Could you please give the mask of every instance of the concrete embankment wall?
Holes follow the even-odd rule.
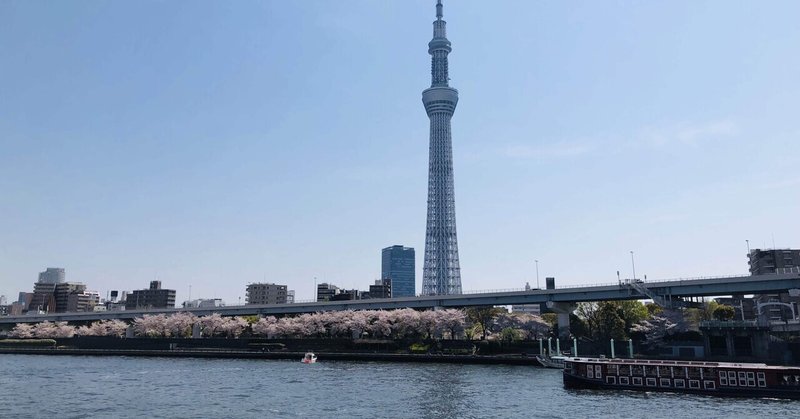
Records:
[[[163,350],[100,349],[42,348],[0,348],[0,354],[55,355],[90,356],[167,357],[206,358],[247,359],[284,359],[300,361],[305,352],[267,352],[228,350],[189,350],[185,349]],[[534,357],[509,355],[503,356],[406,354],[382,353],[354,353],[326,352],[317,354],[320,362],[337,360],[346,361],[416,362],[431,363],[488,364],[505,364],[516,365],[541,366]]]

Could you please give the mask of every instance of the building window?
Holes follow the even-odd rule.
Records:
[[[704,388],[707,390],[715,390],[715,382],[710,380],[705,380],[704,383]]]
[[[727,386],[727,375],[725,371],[719,371],[719,376],[720,384],[723,385]]]

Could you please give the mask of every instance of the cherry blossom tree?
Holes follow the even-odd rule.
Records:
[[[22,338],[22,339],[34,337],[34,328],[31,324],[25,323],[17,323],[9,335],[16,338]]]
[[[225,334],[229,338],[238,338],[245,330],[249,325],[249,323],[246,318],[237,316],[238,317],[231,317],[223,318],[222,324],[219,329],[221,333]]]
[[[251,328],[254,334],[258,336],[264,336],[268,338],[274,338],[277,334],[277,318],[273,316],[261,317],[257,322],[252,324]]]
[[[223,332],[221,330],[224,325],[225,319],[218,313],[214,313],[209,316],[203,316],[199,318],[199,320],[201,327],[201,332],[202,336],[209,337],[213,337]]]
[[[390,317],[389,312],[381,310],[376,311],[372,311],[370,316],[370,321],[366,329],[373,337],[380,338],[389,338],[392,334],[392,323]]]
[[[124,337],[126,335],[129,325],[125,322],[121,320],[116,319],[110,320],[102,321],[105,331],[104,336]]]
[[[189,313],[182,312],[173,314],[166,318],[165,323],[165,327],[171,336],[180,337],[186,337],[191,336],[193,325],[198,321],[196,315]]]
[[[666,336],[676,333],[688,331],[688,324],[684,319],[682,313],[672,310],[664,310],[658,315],[654,316],[649,319],[640,321],[639,323],[633,325],[631,329],[632,333],[642,334],[645,338],[644,342],[647,347],[651,349],[657,348],[663,344]]]
[[[466,321],[466,315],[463,310],[451,309],[439,311],[440,315],[439,320],[441,328],[449,333],[450,339],[455,339],[464,332]]]
[[[143,315],[143,317],[134,319],[134,331],[138,336],[153,337],[169,337],[170,333],[167,327],[167,316],[163,313],[158,315]]]

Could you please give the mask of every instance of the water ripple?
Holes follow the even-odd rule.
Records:
[[[781,400],[739,400],[665,393],[583,391],[563,390],[559,371],[520,366],[503,366],[354,362],[321,362],[314,366],[292,361],[238,360],[0,355],[0,402],[3,417],[118,418],[158,417],[333,418],[574,418],[579,417],[622,418],[773,417],[792,417],[799,406],[796,402]]]

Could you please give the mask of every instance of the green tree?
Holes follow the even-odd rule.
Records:
[[[735,308],[727,305],[718,305],[713,312],[713,318],[720,321],[728,321],[732,320],[735,316]]]
[[[598,322],[597,313],[600,303],[592,302],[586,303],[579,303],[575,312],[578,318],[582,320],[585,327],[585,334],[587,337],[594,338]]]
[[[555,313],[545,313],[541,315],[541,316],[544,321],[548,323],[551,327],[555,327],[557,324],[557,314]]]
[[[654,303],[648,303],[644,305],[648,311],[649,317],[657,316],[663,312],[663,308],[658,305]]]
[[[625,327],[624,325],[625,335],[629,334],[632,326],[649,317],[649,313],[647,308],[641,301],[633,300],[626,301],[620,301],[612,303],[617,306],[618,315],[624,321]]]
[[[570,313],[570,330],[571,334],[575,337],[587,337],[591,338],[590,334],[588,334],[586,322],[574,313]]]
[[[625,321],[620,317],[618,305],[613,302],[606,301],[598,304],[595,316],[596,321],[594,334],[596,339],[603,340],[614,338],[615,339],[621,340],[626,338],[625,327]]]
[[[511,327],[506,327],[500,332],[501,340],[506,341],[517,341],[521,339],[519,331]]]
[[[482,335],[484,340],[486,339],[494,324],[494,321],[497,315],[504,311],[503,309],[492,307],[494,306],[482,306],[480,307],[471,307],[466,310],[467,317],[472,323],[480,326],[482,330]]]

